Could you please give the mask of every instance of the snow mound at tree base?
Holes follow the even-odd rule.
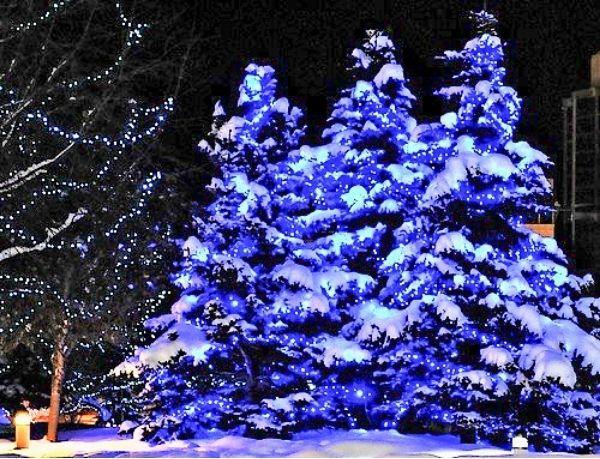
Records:
[[[7,440],[0,440],[0,458],[7,455],[29,457],[71,457],[75,456],[90,457],[341,457],[393,457],[422,456],[444,458],[475,457],[504,457],[513,455],[510,451],[485,445],[461,444],[457,437],[449,435],[404,435],[394,431],[376,431],[354,430],[350,431],[328,430],[308,432],[295,436],[293,440],[268,439],[260,440],[228,435],[216,432],[205,438],[184,441],[180,440],[156,446],[129,438],[118,437],[118,428],[97,428],[62,433],[63,442],[51,443],[44,440],[33,441],[29,449],[21,450],[14,450],[14,443]],[[530,456],[539,456],[535,452]]]

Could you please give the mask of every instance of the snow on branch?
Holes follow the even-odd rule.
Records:
[[[0,194],[6,193],[20,186],[29,180],[40,174],[45,172],[44,167],[58,160],[72,148],[75,144],[75,142],[71,142],[70,144],[53,157],[35,164],[14,174],[6,180],[0,183]]]
[[[52,239],[64,231],[73,224],[82,218],[87,212],[85,209],[81,208],[74,212],[69,214],[63,224],[59,226],[51,228],[47,228],[46,232],[47,234],[46,239],[31,246],[16,246],[5,249],[0,252],[0,261],[3,261],[7,259],[12,258],[18,255],[31,252],[44,250]]]

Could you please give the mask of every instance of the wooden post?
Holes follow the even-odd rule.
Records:
[[[600,87],[600,52],[599,52],[591,56],[590,67],[590,82],[592,87]]]

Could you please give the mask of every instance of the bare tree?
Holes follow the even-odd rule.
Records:
[[[155,254],[157,240],[163,240],[169,231],[148,221],[148,200],[161,176],[150,160],[156,139],[172,109],[172,99],[167,96],[169,90],[179,89],[186,62],[185,53],[168,64],[180,71],[170,74],[170,84],[157,88],[140,87],[140,81],[159,66],[156,59],[145,55],[140,44],[150,25],[136,18],[137,4],[97,0],[61,0],[44,7],[32,0],[0,6],[0,88],[0,261],[2,265],[0,293],[0,335],[4,353],[18,345],[28,345],[51,369],[50,412],[47,439],[56,442],[61,394],[70,357],[83,349],[103,350],[103,346],[122,345],[130,333],[160,299],[165,293],[151,283],[151,269],[162,257]]]

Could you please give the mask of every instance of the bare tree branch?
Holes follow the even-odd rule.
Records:
[[[14,174],[8,179],[0,183],[0,194],[6,193],[9,191],[13,190],[32,178],[46,171],[43,168],[51,164],[59,159],[71,149],[75,146],[75,142],[71,142],[69,145],[52,158],[42,161]]]
[[[46,239],[31,246],[16,246],[5,249],[0,252],[0,261],[3,261],[25,253],[44,250],[48,245],[50,241],[58,235],[63,232],[73,224],[85,216],[87,210],[81,208],[76,212],[70,213],[64,222],[64,223],[57,227],[46,229],[47,234]]]

